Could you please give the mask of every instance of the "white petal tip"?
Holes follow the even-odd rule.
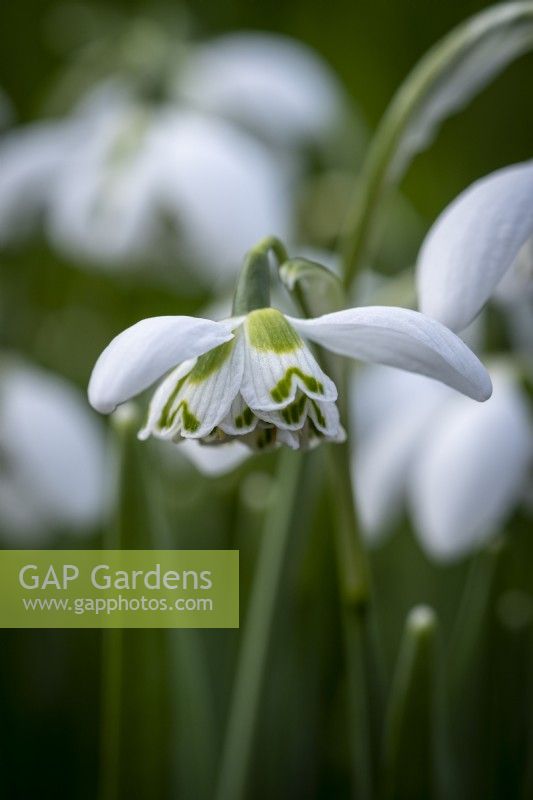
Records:
[[[102,414],[108,415],[114,412],[120,404],[115,397],[111,397],[102,385],[98,368],[96,364],[90,379],[88,389],[88,399],[90,404],[94,410]]]
[[[487,372],[483,379],[476,388],[476,392],[472,394],[473,399],[477,400],[479,402],[486,402],[492,395],[493,391],[493,387],[492,382],[488,373]]]
[[[89,402],[93,409],[102,414],[108,415],[112,413],[116,409],[116,405],[106,400],[95,396],[89,391],[88,398]]]

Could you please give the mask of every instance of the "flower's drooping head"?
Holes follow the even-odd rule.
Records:
[[[439,323],[407,309],[376,307],[343,310],[306,320],[291,318],[269,305],[269,251],[273,249],[280,264],[300,264],[299,260],[289,261],[279,240],[266,239],[248,254],[235,292],[233,317],[219,322],[189,317],[156,317],[143,320],[116,337],[101,355],[93,371],[89,387],[89,401],[98,410],[106,414],[168,373],[154,394],[140,438],[151,436],[178,443],[189,439],[205,445],[220,445],[234,439],[257,451],[284,445],[294,449],[307,449],[322,441],[341,442],[345,437],[336,403],[338,391],[332,380],[324,373],[303,337],[307,338],[340,355],[387,364],[434,377],[478,400],[487,399],[491,391],[490,380],[482,365],[461,340]]]
[[[341,441],[344,436],[335,402],[337,395],[336,387],[321,369],[305,343],[283,314],[272,307],[252,311],[243,318],[229,321],[234,337],[196,359],[186,361],[170,373],[157,390],[151,402],[147,424],[140,435],[143,439],[150,435],[178,442],[192,437],[206,444],[220,444],[236,438],[254,449],[265,450],[282,443],[294,449],[309,447],[321,440]]]

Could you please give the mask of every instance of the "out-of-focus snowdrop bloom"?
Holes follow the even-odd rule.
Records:
[[[421,311],[439,320],[455,331],[461,331],[471,322],[491,296],[499,293],[503,295],[527,291],[531,293],[533,285],[529,241],[533,235],[533,162],[526,162],[499,170],[474,183],[447,207],[430,230],[421,249],[417,269],[419,304]]]
[[[358,451],[354,458],[353,471],[356,499],[364,529],[370,541],[379,541],[388,530],[404,504],[408,506],[418,539],[429,556],[438,560],[450,560],[474,549],[497,531],[524,494],[533,459],[532,429],[527,400],[510,368],[499,362],[491,372],[494,390],[491,399],[480,405],[427,378],[376,367],[365,368],[357,377],[354,407],[355,426],[358,434]]]
[[[181,94],[194,105],[237,122],[272,142],[284,146],[299,146],[307,142],[320,143],[343,114],[346,104],[337,79],[324,62],[307,46],[286,36],[254,32],[242,32],[221,36],[193,51],[180,79]]]
[[[10,242],[30,234],[39,221],[45,209],[56,176],[65,164],[66,155],[73,150],[79,140],[76,134],[75,126],[48,122],[34,125],[9,133],[0,140],[0,245],[4,246]]]
[[[136,103],[117,87],[105,86],[91,94],[66,121],[38,124],[6,137],[0,149],[0,241],[6,242],[17,233],[26,233],[40,216],[49,237],[60,250],[70,256],[105,263],[131,264],[150,257],[156,261],[163,256],[185,257],[212,276],[214,260],[220,272],[234,271],[243,250],[251,246],[265,228],[289,232],[291,213],[286,175],[263,144],[226,122],[168,106],[158,109]]]
[[[255,34],[235,34],[183,51],[181,59],[161,59],[160,87],[155,92],[151,75],[150,92],[139,78],[123,70],[93,88],[65,118],[12,131],[0,141],[0,246],[42,224],[47,237],[71,259],[110,265],[187,262],[206,278],[233,275],[243,253],[268,229],[287,239],[293,235],[293,201],[300,167],[300,153],[292,145],[319,139],[342,106],[339,87],[325,65],[306,47],[283,37]]]
[[[0,363],[0,535],[14,541],[32,543],[40,541],[52,531],[83,532],[100,521],[105,510],[104,475],[104,439],[101,427],[88,411],[79,392],[63,379],[42,370],[9,358]]]
[[[237,441],[226,443],[224,447],[217,448],[205,447],[198,440],[188,439],[182,442],[178,451],[189,460],[199,472],[209,477],[216,477],[233,471],[250,457],[250,448]]]

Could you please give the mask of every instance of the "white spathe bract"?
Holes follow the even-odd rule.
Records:
[[[170,370],[153,395],[142,439],[151,435],[172,441],[194,440],[213,445],[235,440],[259,450],[282,444],[293,448],[310,447],[323,440],[343,441],[344,435],[336,405],[337,389],[328,376],[322,371],[302,336],[346,356],[398,366],[432,376],[481,401],[490,396],[491,384],[484,367],[460,339],[438,323],[408,309],[373,307],[343,311],[308,320],[290,318],[273,308],[262,308],[223,322],[177,317],[162,317],[143,320],[117,336],[98,358],[89,383],[89,400],[94,407],[105,414],[146,387]],[[206,333],[203,341],[196,330]]]
[[[439,320],[455,331],[461,331],[472,321],[495,291],[507,272],[513,268],[522,248],[533,235],[533,162],[527,162],[502,169],[476,182],[447,207],[430,230],[421,249],[417,269],[419,303],[421,311]]]
[[[491,370],[495,390],[489,401],[481,405],[472,402],[441,385],[421,377],[375,367],[368,368],[360,374],[356,389],[355,418],[359,439],[359,449],[354,461],[355,494],[362,522],[369,540],[380,540],[406,502],[421,544],[430,557],[445,561],[455,558],[475,548],[496,532],[522,496],[533,457],[532,429],[526,400],[512,372],[500,363]],[[378,397],[379,415],[375,410]]]
[[[284,36],[254,32],[244,32],[224,35],[194,49],[180,78],[181,94],[195,106],[238,122],[279,145],[298,145],[309,140],[319,141],[338,119],[342,112],[343,104],[339,83],[331,70],[311,49],[302,43]]]
[[[3,535],[30,542],[38,541],[52,529],[62,528],[71,533],[85,530],[101,521],[105,508],[104,462],[105,458],[104,435],[99,423],[88,411],[79,392],[64,379],[40,369],[10,359],[0,365],[0,528]]]
[[[133,264],[155,254],[155,259],[185,257],[208,275],[233,271],[243,251],[249,248],[264,230],[274,229],[289,233],[291,215],[288,173],[263,144],[226,122],[170,107],[152,108],[135,102],[122,87],[103,85],[83,101],[71,117],[61,122],[36,124],[6,137],[0,148],[0,243],[7,243],[18,234],[26,234],[39,221],[56,247],[70,257],[105,264]]]

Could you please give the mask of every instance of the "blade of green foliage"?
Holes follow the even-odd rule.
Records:
[[[101,793],[102,800],[117,800],[124,797],[135,797],[139,800],[155,800],[166,797],[168,792],[168,703],[167,696],[168,642],[167,631],[158,629],[116,629],[103,632],[102,764]],[[157,538],[149,515],[148,488],[136,434],[140,424],[134,408],[128,407],[120,409],[114,423],[118,447],[117,484],[117,504],[107,543],[107,547],[119,549],[149,549]]]
[[[503,4],[492,7],[467,20],[442,39],[423,57],[400,87],[384,115],[364,163],[352,211],[349,217],[344,252],[346,282],[350,283],[368,252],[380,205],[387,190],[399,183],[413,158],[430,144],[442,123],[447,117],[461,109],[514,60],[533,47],[533,2]]]
[[[435,643],[437,627],[436,616],[431,608],[424,606],[414,607],[407,618],[400,653],[393,681],[385,728],[383,747],[381,798],[393,800],[414,800],[420,798],[428,800],[437,796],[436,723],[436,662]]]

